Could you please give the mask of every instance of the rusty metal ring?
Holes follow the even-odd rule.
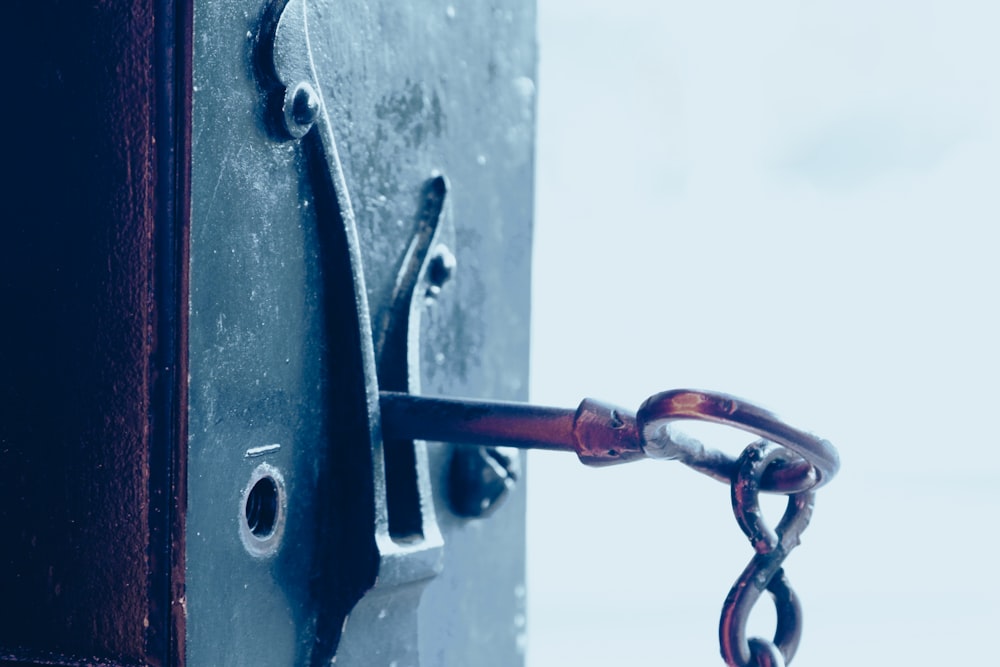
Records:
[[[649,457],[678,460],[703,473],[729,484],[737,472],[737,458],[706,447],[696,440],[676,431],[671,422],[682,420],[694,420],[721,424],[752,433],[786,448],[799,456],[801,460],[773,466],[765,475],[761,485],[762,490],[787,494],[818,488],[827,483],[836,475],[840,465],[838,453],[830,442],[786,424],[771,412],[744,400],[722,393],[697,390],[679,389],[656,394],[645,401],[637,413],[637,424],[643,439],[643,449]]]

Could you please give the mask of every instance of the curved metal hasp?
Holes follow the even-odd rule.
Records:
[[[380,400],[384,433],[396,437],[468,444],[575,452],[584,464],[597,467],[647,458],[675,459],[728,484],[734,479],[738,465],[735,458],[705,447],[702,443],[675,431],[672,421],[695,420],[723,424],[756,434],[785,447],[802,459],[773,465],[764,475],[761,485],[764,490],[787,493],[815,487],[830,481],[840,467],[837,452],[829,442],[788,425],[764,409],[723,393],[681,389],[660,393],[644,401],[637,414],[591,399],[585,399],[576,410],[519,403],[417,396],[381,391]]]
[[[329,238],[338,263],[346,262],[350,270],[350,286],[344,281],[336,285],[339,322],[356,323],[357,346],[351,351],[358,370],[355,387],[364,425],[350,442],[336,442],[331,466],[341,478],[333,496],[339,504],[330,511],[340,529],[325,531],[327,561],[318,577],[323,605],[318,619],[312,664],[328,663],[334,656],[344,664],[370,664],[371,628],[379,627],[379,657],[386,657],[385,663],[414,664],[419,661],[416,613],[424,585],[443,568],[443,541],[435,513],[426,454],[417,443],[389,442],[379,434],[378,389],[384,377],[388,388],[418,391],[410,344],[420,326],[413,291],[425,269],[422,256],[398,293],[389,322],[380,322],[376,349],[355,217],[322,84],[333,81],[321,73],[313,56],[311,27],[322,35],[322,12],[304,0],[275,0],[267,25],[273,32],[261,40],[262,82],[269,88],[281,138],[301,141],[312,186],[317,189],[317,222]],[[426,212],[432,226],[437,224],[447,183],[440,177],[430,180],[424,197],[432,203]]]

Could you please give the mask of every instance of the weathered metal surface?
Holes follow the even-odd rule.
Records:
[[[430,446],[427,460],[435,514],[444,542],[444,568],[420,596],[413,586],[374,586],[381,548],[376,540],[379,446],[377,391],[361,357],[364,313],[358,310],[357,276],[344,226],[345,201],[318,166],[328,159],[328,146],[306,136],[319,108],[292,89],[290,121],[307,129],[294,141],[273,114],[277,82],[267,71],[269,37],[284,6],[232,0],[195,3],[192,199],[189,482],[187,540],[187,660],[190,665],[325,663],[337,652],[338,664],[410,664],[414,656],[427,665],[518,665],[523,649],[523,493],[518,492],[487,522],[455,516],[445,498],[450,448]],[[459,8],[445,3],[309,2],[310,49],[321,77],[317,86],[333,131],[356,226],[368,313],[375,323],[389,307],[408,245],[420,223],[425,184],[435,173],[449,176],[450,225],[440,233],[458,262],[451,281],[421,316],[419,385],[433,393],[524,398],[526,379],[534,98],[534,7],[524,2]],[[244,548],[240,533],[247,483],[263,461],[282,473],[286,506],[281,543],[272,556],[260,557]],[[408,626],[412,646],[393,643]]]
[[[428,273],[430,248],[440,239],[447,195],[447,180],[441,175],[429,178],[421,192],[413,237],[407,245],[392,295],[378,317],[379,327],[372,325],[353,204],[343,171],[334,127],[322,91],[325,78],[311,44],[323,33],[316,11],[303,0],[290,0],[281,6],[274,28],[263,37],[259,54],[268,60],[259,64],[281,126],[293,140],[300,140],[306,154],[309,179],[328,203],[316,209],[317,225],[337,239],[320,261],[339,261],[352,277],[333,288],[345,296],[342,322],[355,328],[357,373],[352,379],[351,393],[366,400],[354,410],[369,425],[328,453],[333,468],[346,458],[363,463],[352,473],[346,501],[327,509],[329,524],[344,524],[343,515],[372,516],[371,525],[345,536],[330,530],[319,535],[319,557],[330,562],[356,561],[375,565],[364,572],[327,567],[317,578],[319,616],[312,662],[326,662],[333,654],[342,662],[370,663],[385,659],[405,664],[420,663],[416,612],[426,583],[441,570],[442,538],[435,518],[425,442],[381,437],[377,390],[381,385],[419,392],[420,368],[420,322],[430,284]],[[340,641],[344,633],[365,641]]]
[[[173,576],[180,554],[173,546],[178,518],[175,501],[183,309],[177,309],[182,223],[174,204],[182,200],[183,124],[174,94],[184,90],[183,59],[173,47],[184,44],[184,4],[164,1],[122,3],[41,1],[6,5],[3,60],[15,69],[4,114],[3,241],[0,245],[0,309],[3,313],[0,374],[0,527],[0,662],[7,664],[168,664],[180,615],[173,596],[183,582]]]

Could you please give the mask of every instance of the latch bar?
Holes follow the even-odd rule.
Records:
[[[681,389],[659,393],[646,400],[636,414],[593,399],[584,399],[576,410],[509,402],[419,396],[393,392],[379,392],[383,433],[395,437],[468,444],[575,452],[583,464],[594,466],[610,465],[645,458],[676,460],[728,484],[737,474],[738,460],[726,454],[706,447],[701,442],[675,430],[672,422],[683,420],[705,421],[730,426],[751,433],[783,446],[801,458],[769,467],[761,482],[762,490],[792,493],[820,487],[834,477],[839,468],[839,456],[830,442],[791,426],[763,408],[722,393]]]
[[[380,392],[383,433],[387,438],[406,438],[474,445],[575,452],[586,465],[608,465],[645,457],[633,413],[590,399],[585,399],[577,410],[542,406],[525,403],[430,397],[391,392]]]

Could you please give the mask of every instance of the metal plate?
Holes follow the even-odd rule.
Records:
[[[341,459],[357,436],[358,364],[342,289],[351,274],[323,222],[324,212],[302,143],[281,139],[270,119],[258,61],[262,30],[275,8],[256,2],[206,0],[195,3],[190,296],[190,385],[187,541],[187,661],[189,665],[304,664],[326,661],[322,633],[327,631],[331,594],[320,584],[334,567],[363,574],[370,555],[363,544],[334,563],[324,540],[364,529],[371,508],[329,515],[331,498],[351,493],[350,465]],[[401,3],[309,2],[318,39],[311,44],[357,219],[368,298],[373,317],[386,307],[413,228],[423,184],[434,172],[450,179],[448,243],[458,260],[456,275],[423,317],[421,385],[426,393],[524,399],[526,392],[535,86],[534,6],[520,1],[458,7],[441,2]],[[386,610],[350,620],[340,642],[338,664],[390,664],[392,656],[380,655],[380,620],[401,613],[411,616],[418,633],[420,662],[426,665],[513,665],[523,661],[523,489],[486,521],[453,516],[446,501],[449,447],[432,443],[429,458],[437,516],[445,541],[444,570],[428,585],[419,604],[405,589],[385,598]],[[280,472],[285,512],[280,543],[272,555],[250,553],[241,534],[246,494],[262,462]]]

